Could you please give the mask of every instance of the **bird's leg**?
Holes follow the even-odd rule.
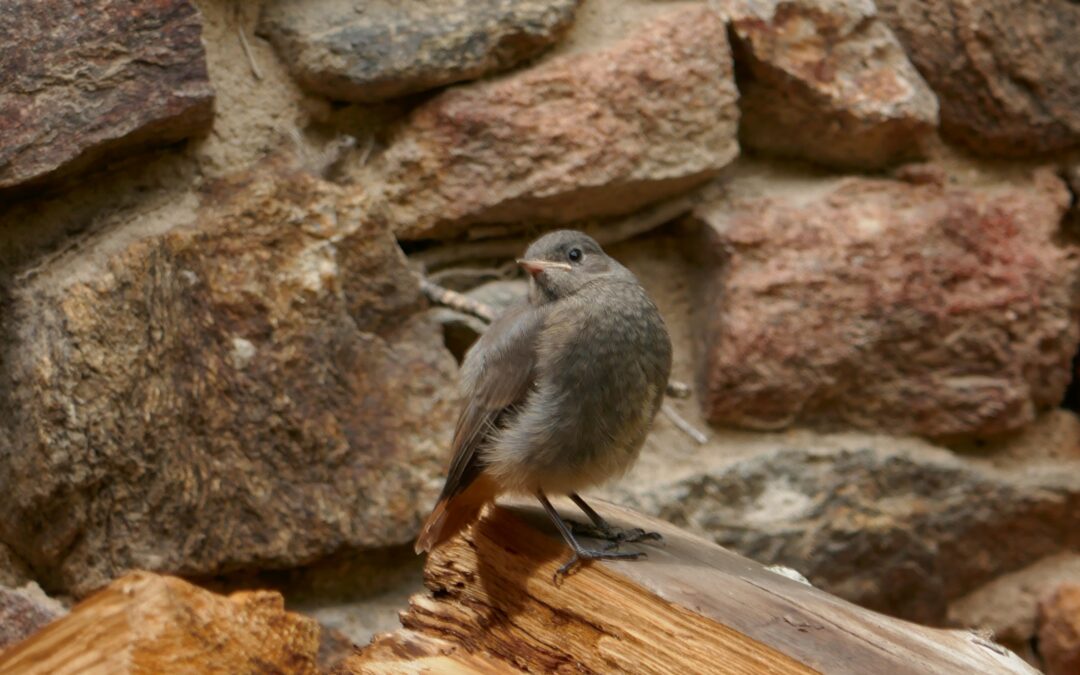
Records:
[[[570,498],[588,517],[593,523],[592,527],[579,525],[575,523],[573,528],[576,534],[610,541],[609,548],[617,548],[622,543],[631,543],[650,540],[662,540],[662,536],[656,532],[645,531],[641,528],[619,528],[612,525],[590,506],[577,493],[570,493]]]
[[[578,563],[590,560],[604,559],[623,560],[632,560],[645,556],[643,552],[618,552],[607,550],[594,550],[586,549],[577,541],[568,525],[563,520],[542,491],[537,491],[536,496],[565,541],[570,547],[573,553],[569,560],[556,571],[553,577],[554,583],[558,584],[561,578],[567,575]]]

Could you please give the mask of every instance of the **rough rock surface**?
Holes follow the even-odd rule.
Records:
[[[1074,675],[1080,671],[1080,584],[1064,584],[1040,604],[1039,611],[1038,649],[1043,661],[1044,669],[1047,675]]]
[[[189,0],[163,0],[152,3],[134,3],[118,0],[15,0],[6,2],[0,16],[0,63],[0,189],[52,180],[84,169],[106,158],[149,145],[163,145],[181,140],[208,128],[212,117],[213,92],[208,79],[198,11]]]
[[[1069,0],[875,0],[881,15],[892,27],[918,69],[938,95],[941,107],[941,123],[944,134],[980,154],[1014,156],[1061,150],[1080,143],[1080,51],[1080,4]]]
[[[1067,168],[1065,172],[1065,179],[1068,184],[1073,197],[1073,202],[1068,225],[1074,237],[1080,237],[1080,161]]]
[[[12,314],[0,388],[0,413],[15,421],[0,440],[0,507],[0,538],[34,567],[45,587],[86,594],[133,566],[200,576],[238,568],[295,566],[346,547],[376,547],[409,543],[437,486],[456,409],[453,359],[443,347],[434,324],[414,312],[422,306],[418,285],[388,230],[367,220],[360,197],[344,196],[336,186],[280,168],[243,175],[208,189],[187,223],[162,233],[115,231],[27,277],[12,293]]]
[[[950,603],[947,620],[950,625],[990,632],[996,641],[1034,663],[1037,658],[1030,647],[1037,633],[1036,628],[1038,604],[1063,583],[1080,584],[1080,553],[1062,553],[1048,557],[1020,570],[1004,575]]]
[[[36,584],[32,582],[20,588],[0,586],[0,651],[24,639],[67,612],[62,605],[44,594]]]
[[[415,110],[377,167],[387,187],[382,206],[400,238],[415,239],[452,237],[463,233],[470,224],[560,222],[630,212],[648,203],[682,191],[715,175],[737,155],[737,96],[724,20],[710,9],[695,6],[672,9],[663,16],[645,23],[622,41],[598,51],[565,54],[501,79],[448,90]]]
[[[1074,247],[1055,243],[1069,197],[1060,180],[1049,171],[1036,171],[1027,179],[1005,183],[956,185],[859,178],[835,179],[765,171],[735,179],[724,198],[697,210],[708,248],[719,257],[705,290],[704,404],[710,422],[756,428],[780,428],[797,422],[879,429],[933,436],[1000,433],[1015,430],[1030,422],[1039,409],[1058,406],[1070,378],[1070,364],[1078,339],[1078,254]]]
[[[396,97],[478,77],[506,69],[535,56],[558,40],[573,21],[574,13],[581,0],[437,0],[371,1],[357,0],[275,0],[264,7],[259,31],[269,38],[302,86],[333,99],[369,102]]]
[[[621,490],[617,500],[703,534],[762,563],[785,565],[803,573],[813,585],[867,607],[920,622],[939,624],[945,621],[948,602],[999,576],[1061,550],[1080,546],[1080,462],[1054,463],[1010,469],[995,468],[924,444],[869,441],[862,447],[844,447],[821,438],[804,446],[797,439],[788,446],[741,459],[721,461],[701,458],[698,465],[666,477],[638,476]]]
[[[0,543],[0,586],[17,587],[31,580],[32,576],[32,572],[25,563],[14,554],[10,547]]]
[[[316,675],[320,628],[314,620],[284,611],[283,599],[278,593],[261,591],[235,593],[225,598],[175,578],[134,571],[78,605],[67,617],[55,622],[26,641],[0,654],[0,670],[7,672],[34,672],[62,674],[94,672],[122,674],[191,672],[206,673],[290,673]]]
[[[744,146],[775,154],[808,159],[838,167],[877,168],[919,152],[920,141],[936,129],[938,114],[937,99],[909,60],[891,30],[877,19],[873,0],[781,0],[763,17],[751,12],[735,16],[732,24],[742,113],[740,140]]]

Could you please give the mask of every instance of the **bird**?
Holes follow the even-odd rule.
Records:
[[[452,457],[442,491],[415,544],[417,554],[433,550],[475,521],[485,506],[501,494],[534,495],[573,553],[554,574],[556,584],[582,562],[600,559],[635,559],[645,554],[617,550],[620,543],[661,539],[658,533],[612,526],[578,494],[625,473],[636,461],[662,400],[671,371],[672,349],[669,334],[658,309],[633,273],[604,252],[594,238],[575,230],[556,230],[535,240],[517,262],[529,277],[529,296],[497,317],[465,355],[459,372],[464,402],[452,440]],[[565,522],[549,501],[550,494],[568,496],[592,522],[592,526]],[[579,542],[574,532],[609,541],[605,549],[588,549]]]

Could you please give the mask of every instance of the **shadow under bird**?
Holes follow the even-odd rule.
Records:
[[[574,554],[555,574],[556,581],[581,561],[593,559],[634,559],[644,554],[617,551],[618,543],[660,538],[656,533],[612,527],[577,494],[623,473],[634,464],[663,398],[671,370],[672,352],[669,336],[657,308],[633,274],[601,249],[595,240],[581,232],[563,230],[547,234],[533,243],[518,262],[531,277],[528,299],[501,314],[467,353],[460,372],[465,401],[453,439],[453,455],[445,486],[416,543],[416,552],[431,551],[474,521],[485,505],[502,493],[535,495]],[[567,495],[593,523],[586,527],[566,523],[550,503],[548,495]],[[575,537],[575,532],[612,542],[603,550],[586,549]]]

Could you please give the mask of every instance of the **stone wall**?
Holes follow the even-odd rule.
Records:
[[[52,595],[81,597],[136,568],[178,574],[213,586],[274,585],[306,611],[360,640],[372,628],[388,627],[418,568],[405,551],[438,490],[456,410],[455,360],[484,324],[426,303],[417,274],[497,306],[521,292],[511,261],[538,232],[565,225],[589,230],[643,279],[671,326],[676,378],[694,384],[691,399],[668,404],[708,438],[701,444],[660,416],[636,472],[604,493],[704,534],[757,559],[798,569],[819,586],[879,610],[930,623],[994,629],[1032,661],[1038,604],[1056,588],[1029,581],[1080,549],[1080,426],[1073,383],[1080,333],[1080,69],[1080,5],[1066,0],[836,0],[299,1],[15,0],[1,15],[0,104],[0,566],[4,585],[38,584]],[[1016,578],[1040,595],[1018,604]],[[1072,565],[1046,579],[1080,582]]]

